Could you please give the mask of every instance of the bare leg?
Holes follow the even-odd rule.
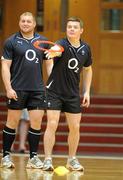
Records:
[[[81,115],[79,112],[78,114],[66,113],[66,116],[69,128],[68,142],[69,148],[69,158],[73,158],[72,157],[76,156],[76,152],[78,147],[80,136],[80,129],[79,131],[80,127]]]
[[[20,120],[19,133],[19,151],[23,151],[21,150],[25,151],[26,149],[25,143],[26,141],[28,131],[29,125],[29,121],[24,119],[22,119]]]
[[[44,114],[44,111],[42,110],[30,110],[29,113],[30,123],[30,127],[34,129],[39,130],[41,129],[42,118]]]
[[[48,119],[47,126],[44,136],[44,146],[45,158],[50,158],[52,154],[52,150],[55,143],[55,133],[58,126],[59,119],[60,113],[60,111],[54,110],[47,110],[47,117]]]

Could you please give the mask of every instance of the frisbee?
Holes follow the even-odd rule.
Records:
[[[38,49],[43,51],[54,52],[63,52],[64,50],[64,48],[60,45],[50,41],[40,40],[38,40],[33,43],[34,47]],[[50,45],[49,49],[44,47],[47,45],[45,44]]]

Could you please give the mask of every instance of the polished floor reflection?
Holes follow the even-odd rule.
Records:
[[[25,168],[28,158],[27,156],[23,155],[13,155],[13,160],[16,166],[15,169],[8,169],[0,168],[0,180],[123,180],[123,158],[114,158],[108,157],[110,158],[98,157],[86,157],[86,156],[79,158],[80,162],[81,162],[85,169],[84,175],[82,172],[69,172],[66,174],[62,176],[58,176],[55,172],[44,172],[41,170],[31,169],[27,169]],[[66,158],[62,157],[58,156],[60,157],[54,157],[53,160],[55,167],[61,166],[65,166],[66,160]],[[42,156],[41,159],[43,159]]]

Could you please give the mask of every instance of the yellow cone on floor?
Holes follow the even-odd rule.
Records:
[[[63,176],[69,172],[70,171],[63,166],[58,166],[58,167],[54,169],[54,171],[57,175],[62,176]]]

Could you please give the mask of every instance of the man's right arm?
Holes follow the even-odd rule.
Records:
[[[2,59],[1,61],[2,69],[1,70],[3,82],[6,90],[7,96],[8,98],[17,100],[17,96],[15,91],[13,89],[11,85],[11,79],[10,81],[11,77],[10,69],[12,61],[13,60]]]
[[[53,60],[51,59],[49,60],[45,60],[46,65],[46,69],[48,77],[49,77],[52,71],[53,65]]]
[[[1,60],[2,70],[1,68],[2,76],[2,77],[6,91],[8,91],[6,90],[13,88],[11,86],[10,77],[11,79],[10,70],[11,62],[13,61],[9,60],[3,59],[5,60]]]

